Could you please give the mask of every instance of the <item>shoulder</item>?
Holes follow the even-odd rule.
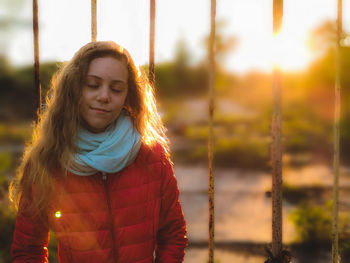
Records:
[[[163,185],[165,182],[165,184],[174,177],[173,166],[171,161],[162,145],[156,142],[154,145],[147,145],[142,143],[139,154],[138,161],[140,165],[149,169],[145,169],[151,171],[152,176],[157,176],[158,179],[161,179]]]
[[[161,144],[159,143],[155,143],[152,145],[148,145],[144,143],[142,143],[139,153],[139,158],[143,161],[149,164],[158,163],[165,163],[170,162],[169,158],[168,158],[165,150]]]

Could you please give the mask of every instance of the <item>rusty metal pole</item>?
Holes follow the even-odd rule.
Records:
[[[38,15],[38,4],[37,0],[33,0],[33,25],[34,45],[34,83],[36,94],[36,102],[37,116],[41,115],[41,92],[40,75],[40,71],[39,50],[39,36]]]
[[[208,248],[209,252],[209,263],[214,263],[214,250],[215,246],[214,239],[214,221],[215,217],[214,210],[214,186],[213,163],[213,144],[214,134],[213,127],[214,105],[214,96],[215,74],[215,28],[216,6],[216,0],[211,0],[211,26],[209,42],[209,106],[208,110],[209,118],[209,126],[208,149],[209,175],[209,190],[208,194],[209,202],[209,244]]]
[[[281,81],[281,71],[275,64],[273,72],[273,112],[271,128],[272,140],[271,154],[272,164],[272,254],[274,258],[281,258],[282,248],[282,149],[281,145],[282,123],[282,111],[281,92],[282,88]],[[275,38],[278,35],[282,27],[283,13],[283,0],[273,0],[273,34]]]
[[[155,0],[150,0],[150,35],[149,54],[149,81],[152,86],[154,86],[155,80],[155,69],[154,56],[155,36]]]
[[[96,41],[97,37],[97,5],[96,0],[91,0],[91,41],[94,42]]]
[[[334,150],[333,163],[334,171],[333,194],[333,200],[332,239],[332,263],[339,263],[338,235],[338,223],[339,189],[339,173],[340,143],[340,132],[339,125],[340,119],[341,97],[341,68],[340,43],[342,35],[342,0],[338,0],[337,30],[336,56],[336,68],[335,91],[335,100],[334,123]]]

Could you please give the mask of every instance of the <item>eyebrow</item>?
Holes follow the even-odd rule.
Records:
[[[88,76],[87,74],[87,78],[90,77],[100,80],[103,79],[101,77],[94,75],[89,74]],[[113,80],[110,82],[115,83],[126,83],[126,82],[120,79],[116,80]]]

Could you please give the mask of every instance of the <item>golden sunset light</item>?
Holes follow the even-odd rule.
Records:
[[[332,1],[320,0],[310,0],[305,2],[301,0],[285,1],[283,24],[280,40],[274,41],[272,37],[272,0],[259,0],[243,1],[220,0],[217,6],[217,21],[225,21],[223,28],[217,28],[224,38],[235,37],[237,41],[236,46],[225,55],[224,63],[227,68],[235,72],[247,72],[251,70],[270,71],[274,60],[271,56],[278,57],[279,63],[284,70],[291,71],[297,71],[305,68],[313,58],[309,53],[306,42],[309,34],[325,20],[335,20],[336,12],[336,6]],[[161,62],[173,59],[178,42],[182,37],[191,53],[191,60],[195,62],[203,60],[207,55],[202,41],[209,35],[209,22],[206,18],[209,14],[209,5],[206,1],[198,0],[184,1],[186,0],[172,1],[157,1],[156,33],[155,40],[156,49],[155,56],[155,62]],[[39,11],[40,35],[41,45],[40,56],[42,61],[59,60],[68,60],[76,47],[90,40],[90,1],[70,1],[66,0],[58,1],[47,0],[40,2]],[[149,22],[149,7],[147,1],[130,1],[120,4],[116,1],[109,1],[97,2],[97,40],[114,40],[127,48],[134,57],[135,62],[139,65],[148,63],[149,42],[148,38]],[[13,34],[2,44],[13,43],[2,48],[13,58],[15,65],[22,65],[32,61],[32,36],[30,31],[31,26]],[[29,2],[24,4],[19,13],[24,19],[31,19],[31,8]],[[344,9],[344,21],[349,21],[350,5],[346,5]],[[275,53],[277,42],[282,44]],[[73,10],[79,10],[79,19],[76,19],[77,12]],[[64,12],[65,20],[60,17]],[[347,28],[346,22],[343,28]],[[349,39],[344,42],[349,43]]]
[[[299,35],[293,35],[293,31],[289,31],[282,29],[282,31],[276,35],[272,37],[271,41],[272,42],[265,46],[266,50],[268,50],[271,55],[271,65],[276,66],[280,68],[285,71],[299,71],[304,69],[310,63],[312,58],[307,46],[307,38]]]
[[[350,263],[350,91],[350,0],[53,0],[2,0],[0,8],[0,263],[39,262],[98,262],[269,263]]]

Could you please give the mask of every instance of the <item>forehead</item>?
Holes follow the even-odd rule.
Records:
[[[111,80],[122,80],[126,81],[128,78],[128,72],[126,64],[124,60],[125,59],[118,59],[114,57],[108,56],[104,57],[102,57],[94,58],[90,63],[88,69],[87,76],[94,76],[102,79]]]

